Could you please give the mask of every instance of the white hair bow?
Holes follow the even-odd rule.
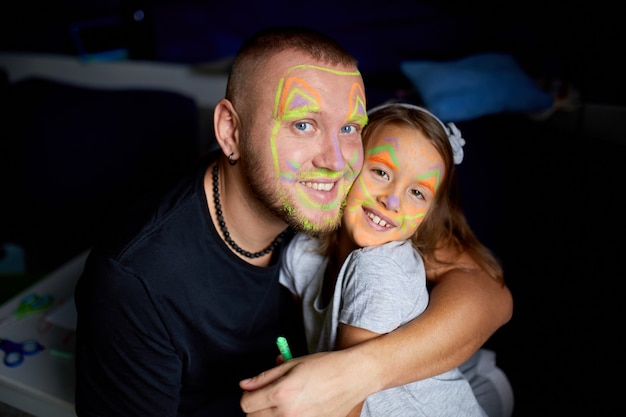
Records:
[[[457,166],[463,161],[464,154],[463,147],[466,143],[465,139],[461,135],[461,133],[454,123],[450,122],[444,125],[444,129],[447,133],[453,152],[453,156],[454,162]]]

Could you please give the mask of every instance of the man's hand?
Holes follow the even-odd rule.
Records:
[[[355,373],[359,366],[350,366],[353,355],[346,355],[345,351],[323,352],[295,358],[249,379],[240,382],[240,387],[246,391],[241,400],[241,407],[248,416],[261,417],[270,416],[293,417],[337,416],[345,416],[358,404],[365,399],[368,394],[360,391],[367,385],[360,372]],[[361,363],[363,373],[368,368]]]

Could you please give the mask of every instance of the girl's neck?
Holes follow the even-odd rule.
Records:
[[[360,248],[348,235],[348,233],[342,233],[341,228],[338,234],[338,247],[336,253],[330,255],[336,257],[338,265],[341,266],[345,261],[350,253],[354,250]]]
[[[324,275],[322,290],[322,296],[323,304],[327,306],[333,295],[336,281],[342,265],[353,250],[359,248],[347,235],[347,233],[342,233],[338,231],[338,235],[337,246],[328,252],[328,261]]]

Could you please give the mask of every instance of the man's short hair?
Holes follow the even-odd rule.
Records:
[[[226,91],[226,98],[235,104],[238,100],[249,96],[254,87],[254,74],[263,68],[274,55],[286,50],[294,50],[302,52],[319,62],[331,65],[338,65],[357,68],[358,63],[355,57],[334,39],[329,36],[311,28],[295,26],[278,26],[263,29],[259,31],[244,42],[238,52],[230,69]]]

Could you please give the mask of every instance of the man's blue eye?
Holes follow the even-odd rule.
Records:
[[[294,127],[299,130],[304,131],[308,130],[310,127],[311,126],[310,123],[304,122],[299,122],[295,124]]]
[[[354,133],[352,132],[356,131],[356,127],[351,125],[346,125],[348,126],[343,126],[341,130],[342,132],[343,133]]]

